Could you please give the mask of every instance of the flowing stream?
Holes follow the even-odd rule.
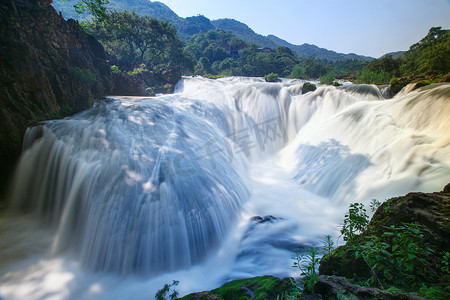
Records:
[[[381,201],[410,191],[437,192],[450,181],[450,84],[443,84],[397,95],[387,100],[376,86],[319,87],[316,91],[301,95],[303,81],[285,80],[280,83],[266,83],[259,78],[237,78],[217,79],[185,78],[178,83],[175,94],[144,98],[128,97],[109,97],[88,110],[66,119],[50,121],[28,129],[24,139],[24,150],[11,187],[9,210],[0,214],[0,297],[6,299],[152,299],[156,291],[174,280],[181,281],[177,289],[182,294],[215,288],[230,280],[268,274],[282,277],[296,275],[291,259],[293,249],[320,247],[324,236],[329,234],[338,239],[339,225],[350,203],[359,202],[368,204],[373,197]]]

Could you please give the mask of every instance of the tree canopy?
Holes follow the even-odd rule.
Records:
[[[177,36],[175,27],[166,21],[162,21],[146,16],[139,16],[136,12],[120,11],[122,12],[113,11],[106,14],[104,20],[87,22],[82,23],[83,28],[101,42],[110,56],[110,61],[122,70],[132,70],[142,65],[151,70],[159,70],[183,66],[189,66],[190,60],[184,53],[183,49],[183,45]]]
[[[75,8],[76,12],[81,14],[86,12],[87,11],[97,20],[101,20],[105,19],[106,15],[106,5],[110,2],[107,0],[80,0],[74,4],[73,7]],[[65,2],[69,0],[61,0]]]

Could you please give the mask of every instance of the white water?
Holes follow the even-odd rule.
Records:
[[[113,98],[73,117],[50,122],[27,131],[24,142],[24,152],[17,171],[11,195],[12,212],[4,212],[0,220],[0,297],[10,299],[151,299],[157,290],[174,279],[180,281],[179,290],[182,294],[214,288],[232,279],[268,274],[287,276],[295,274],[290,258],[293,249],[320,245],[324,235],[338,236],[338,226],[350,203],[384,199],[412,191],[439,191],[450,179],[450,84],[424,89],[385,100],[375,86],[335,88],[323,87],[312,93],[301,95],[301,82],[287,80],[276,85],[249,78],[233,78],[213,81],[200,78],[188,78],[179,83],[177,94],[152,98]],[[257,223],[252,216],[274,216],[272,221]]]

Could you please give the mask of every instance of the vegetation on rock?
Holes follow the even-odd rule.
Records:
[[[353,235],[344,246],[339,247],[322,259],[319,269],[320,275],[335,275],[345,277],[352,282],[364,286],[372,287],[390,291],[394,290],[408,292],[425,297],[441,299],[447,299],[450,295],[450,275],[445,265],[448,260],[450,245],[450,224],[449,219],[450,195],[446,188],[443,192],[427,194],[421,193],[411,193],[403,197],[399,197],[388,200],[380,206],[367,226],[366,230],[359,235]],[[356,213],[361,216],[361,206],[357,204],[350,209],[357,209]]]
[[[444,82],[449,81],[450,63],[450,30],[446,30],[439,27],[432,27],[426,36],[417,43],[411,46],[409,50],[402,56],[394,59],[391,55],[387,55],[377,60],[372,61],[361,71],[356,76],[355,82],[360,83],[383,84],[390,83],[392,90],[396,93],[409,83],[426,81],[433,82]]]
[[[279,75],[275,73],[271,72],[273,73],[267,74],[264,76],[266,82],[277,82],[278,80]]]
[[[256,277],[247,279],[243,279],[230,282],[217,289],[207,292],[190,294],[181,298],[186,300],[201,299],[222,299],[226,300],[243,299],[253,299],[257,300],[274,299],[272,300],[280,299],[283,295],[287,295],[295,290],[296,288],[294,284],[290,278],[281,279],[271,276],[263,276],[261,277]]]
[[[302,94],[304,94],[308,92],[315,91],[317,89],[316,85],[310,82],[305,82],[302,87]]]

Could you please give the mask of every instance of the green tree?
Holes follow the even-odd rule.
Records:
[[[307,78],[316,79],[325,74],[332,68],[323,61],[316,59],[313,57],[308,57],[301,62],[301,64],[305,69],[305,74]]]
[[[82,14],[86,12],[87,11],[95,18],[93,19],[100,20],[98,21],[104,20],[107,14],[106,9],[106,5],[110,2],[107,0],[81,0],[76,3],[72,6],[75,8],[76,12]],[[69,0],[61,0],[65,2]]]
[[[146,69],[159,70],[170,68],[192,67],[192,63],[189,58],[183,50],[183,45],[177,36],[175,27],[166,21],[162,21],[146,16],[139,16],[136,12],[120,11],[122,12],[113,11],[108,13],[103,21],[84,22],[82,25],[87,32],[97,38],[104,46],[107,52],[116,60],[115,64],[122,70],[131,70],[143,64],[146,65]]]
[[[290,78],[304,79],[305,77],[306,69],[300,65],[295,65],[290,75]]]
[[[432,27],[427,35],[417,43],[411,46],[409,50],[405,54],[402,59],[402,63],[401,67],[402,75],[409,75],[415,73],[419,74],[428,71],[433,71],[445,74],[450,71],[450,63],[449,59],[450,55],[450,30],[444,30],[440,27]]]

